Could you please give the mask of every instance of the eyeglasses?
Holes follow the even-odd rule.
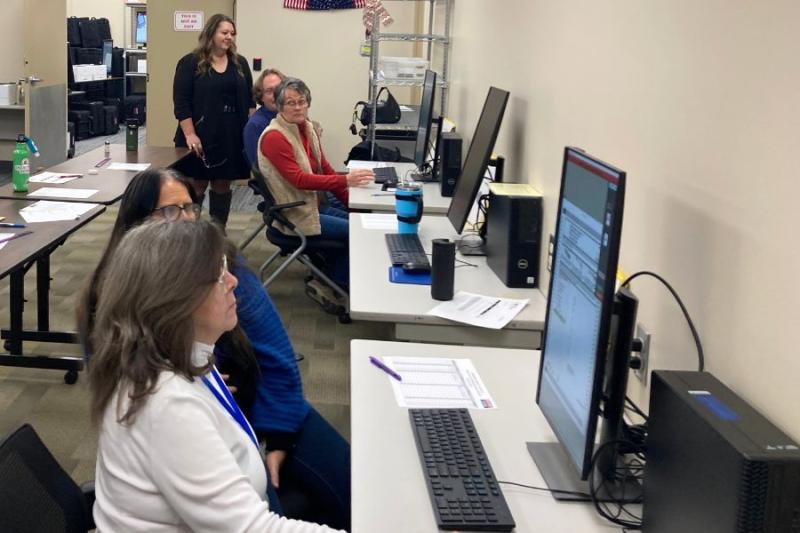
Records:
[[[190,203],[182,205],[173,204],[154,209],[154,212],[159,212],[163,218],[169,221],[177,221],[183,214],[190,219],[195,219],[199,218],[201,210],[200,204]]]
[[[222,166],[223,165],[227,162],[227,158],[223,159],[221,162],[213,164],[208,163],[205,155],[203,155],[202,157],[201,155],[201,160],[206,169],[210,169]]]
[[[229,272],[228,267],[228,263],[227,256],[223,254],[222,259],[222,265],[221,272],[217,281],[224,290],[225,287],[225,275]]]
[[[305,99],[300,99],[295,101],[293,100],[286,101],[284,102],[284,106],[289,107],[296,107],[303,108],[307,106],[308,106],[308,101]]]

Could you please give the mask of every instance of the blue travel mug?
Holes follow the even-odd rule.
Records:
[[[398,184],[395,195],[396,201],[396,212],[398,220],[398,232],[402,234],[413,234],[417,233],[418,225],[422,217],[423,209],[423,195],[422,184],[417,182],[402,182]]]

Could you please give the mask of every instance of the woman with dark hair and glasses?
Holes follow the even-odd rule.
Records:
[[[218,369],[224,374],[229,374],[228,383],[236,389],[234,396],[252,425],[258,438],[266,443],[266,459],[272,487],[277,488],[285,516],[310,520],[349,530],[350,518],[350,447],[340,434],[305,400],[299,371],[292,346],[278,313],[258,278],[230,245],[227,262],[239,282],[234,291],[239,322],[231,332],[223,334],[214,349]],[[163,218],[174,221],[195,220],[197,211],[195,192],[188,181],[171,170],[149,169],[134,176],[123,195],[117,219],[108,245],[84,292],[78,311],[79,330],[84,339],[90,339],[94,329],[94,317],[106,269],[124,235],[134,227],[151,218]]]
[[[236,29],[232,18],[216,13],[209,18],[198,38],[198,45],[195,50],[180,59],[176,68],[173,89],[174,113],[179,123],[174,140],[176,146],[188,147],[194,155],[180,162],[178,168],[192,179],[197,194],[201,201],[210,182],[209,205],[210,215],[224,226],[227,222],[231,200],[230,181],[249,177],[249,166],[243,155],[243,129],[255,107],[251,91],[253,83],[247,60],[237,53],[235,41]]]
[[[255,434],[214,366],[213,345],[220,336],[236,326],[235,276],[228,271],[226,239],[218,227],[206,221],[179,220],[172,223],[153,221],[132,229],[121,239],[106,266],[97,301],[96,326],[91,337],[94,353],[89,365],[92,420],[100,426],[93,512],[98,531],[162,532],[171,531],[243,531],[320,533],[333,531],[327,526],[287,519],[272,512],[266,498],[268,479]],[[196,257],[208,260],[198,263]]]

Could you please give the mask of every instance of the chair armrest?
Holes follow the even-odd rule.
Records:
[[[90,482],[83,483],[80,488],[84,496],[88,512],[89,530],[96,528],[93,518],[93,507],[96,498],[95,493],[95,481],[88,481]]]
[[[303,205],[307,202],[304,201],[297,201],[289,203],[273,205],[268,211],[274,212],[278,212],[284,209],[296,207]]]
[[[265,221],[271,218],[273,218],[292,231],[298,233],[296,226],[283,215],[282,210],[300,206],[305,204],[305,201],[297,201],[283,204],[278,204],[271,206],[264,215]]]

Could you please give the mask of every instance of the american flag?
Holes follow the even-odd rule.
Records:
[[[307,10],[323,10],[342,9],[363,8],[365,4],[366,0],[284,0],[284,7],[288,9]]]

